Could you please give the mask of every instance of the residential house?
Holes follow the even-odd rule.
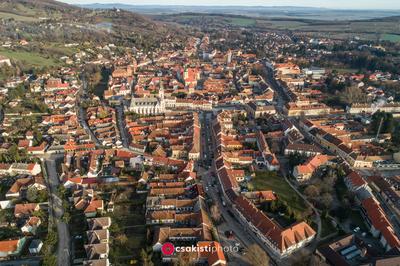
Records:
[[[104,259],[108,258],[109,249],[109,245],[105,243],[98,243],[100,244],[96,244],[84,245],[84,246],[87,256],[87,257],[89,260],[98,259]]]
[[[400,248],[400,241],[396,234],[392,225],[387,218],[384,211],[378,202],[374,197],[370,197],[363,200],[361,202],[362,211],[366,219],[365,220],[369,227],[371,234],[375,237],[379,238],[381,244],[387,251],[393,248]]]
[[[98,230],[86,231],[88,242],[90,244],[109,243],[109,235],[110,237],[109,230],[107,229],[102,229]]]
[[[10,256],[16,256],[20,255],[23,249],[26,242],[26,238],[25,237],[21,238],[12,240],[4,240],[0,241],[0,259],[4,259]]]
[[[21,174],[34,175],[32,176],[38,175],[41,171],[41,169],[40,164],[34,163],[13,163],[10,168],[9,171],[10,173],[15,174]]]
[[[16,204],[15,207],[14,212],[14,216],[17,218],[29,218],[31,214],[35,212],[40,210],[40,208],[39,204],[35,203],[27,203],[25,204]]]
[[[36,235],[37,230],[41,223],[41,219],[39,217],[31,216],[25,223],[21,228],[22,233],[23,233],[26,235]]]
[[[43,242],[39,239],[35,239],[33,240],[32,240],[29,246],[29,251],[31,255],[35,255],[39,254],[42,248],[43,244]]]
[[[94,230],[109,229],[111,225],[111,218],[109,217],[99,217],[95,218],[87,219],[88,226],[89,230],[93,231]]]
[[[300,182],[304,182],[310,179],[316,170],[320,167],[327,164],[331,158],[331,156],[325,155],[320,154],[309,158],[305,163],[301,165],[295,166],[293,172],[293,176]]]

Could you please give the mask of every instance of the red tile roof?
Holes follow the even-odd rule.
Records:
[[[239,195],[234,196],[234,202],[237,208],[250,223],[251,223],[282,252],[283,252],[290,247],[295,245],[300,242],[310,237],[313,237],[316,233],[307,223],[303,222],[298,223],[288,228],[284,229],[282,228],[276,223],[270,219],[249,200],[243,196]]]
[[[400,247],[400,241],[396,235],[395,236],[394,230],[391,224],[388,220],[383,210],[380,206],[378,202],[372,197],[365,199],[361,202],[363,208],[365,211],[374,228],[380,231],[382,235],[386,240],[388,244],[391,248]]]
[[[16,251],[18,247],[19,239],[15,239],[17,240],[8,240],[0,241],[0,252],[8,253],[10,252],[14,252]]]
[[[366,185],[367,183],[361,176],[361,175],[354,171],[353,171],[348,175],[347,175],[346,179],[351,183],[353,187],[360,187]]]

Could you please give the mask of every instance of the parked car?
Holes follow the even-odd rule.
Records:
[[[225,230],[225,235],[227,238],[232,239],[234,238],[234,232],[231,230],[227,230],[226,232]]]

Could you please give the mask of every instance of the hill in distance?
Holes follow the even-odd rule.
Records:
[[[13,38],[17,37],[33,40],[47,40],[63,42],[68,42],[75,41],[79,42],[88,41],[108,41],[113,43],[124,42],[127,44],[130,42],[137,42],[142,36],[146,36],[146,39],[152,41],[158,41],[163,37],[180,33],[178,27],[170,27],[164,23],[156,22],[145,16],[125,10],[101,9],[96,10],[75,6],[52,0],[4,0],[0,2],[0,20],[7,22],[0,25],[0,37]],[[16,37],[15,28],[21,30]]]
[[[239,15],[252,17],[269,18],[295,18],[319,20],[359,20],[386,17],[400,15],[400,10],[342,10],[323,8],[292,6],[201,6],[179,5],[132,5],[126,4],[112,3],[110,4],[96,4],[82,5],[82,7],[97,9],[108,9],[117,8],[132,11],[143,14],[160,15],[173,15],[179,13],[201,13],[212,14],[235,15]]]

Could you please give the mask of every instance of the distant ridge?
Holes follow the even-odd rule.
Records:
[[[170,27],[163,23],[157,22],[146,16],[125,10],[118,11],[107,9],[96,10],[52,0],[0,0],[0,19],[8,19],[16,26],[7,28],[8,32],[4,32],[4,36],[11,36],[15,35],[15,28],[20,24],[31,27],[32,37],[33,38],[64,42],[83,40],[96,42],[101,41],[117,42],[140,45],[136,42],[148,40],[156,42],[166,37],[170,34],[179,34],[179,27]],[[56,31],[44,31],[39,28],[40,24],[44,19],[49,20],[55,20],[58,22],[66,22],[62,24],[64,34],[60,34]],[[140,38],[140,36],[146,36],[146,39]]]
[[[333,9],[318,7],[288,6],[214,6],[176,5],[143,5],[127,4],[111,3],[107,4],[93,3],[95,4],[79,5],[83,7],[94,9],[110,9],[114,8],[123,9],[139,13],[155,15],[164,14],[187,13],[185,12],[196,13],[212,13],[227,14],[242,15],[262,17],[282,17],[303,18],[326,20],[360,20],[396,16],[400,16],[400,10],[385,10],[343,9]]]

